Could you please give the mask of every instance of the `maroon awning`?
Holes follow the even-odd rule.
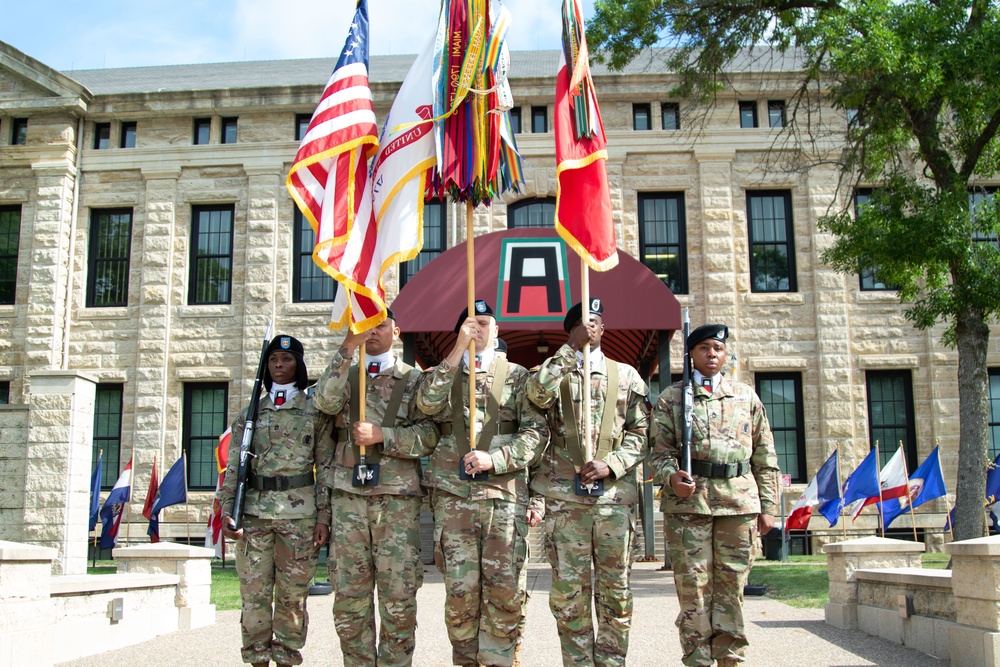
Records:
[[[672,332],[681,328],[681,310],[678,301],[666,285],[642,263],[620,250],[618,267],[606,272],[590,271],[590,294],[603,300],[605,331],[601,346],[608,356],[653,373],[658,359],[658,331]],[[462,243],[441,254],[411,278],[391,305],[402,333],[412,335],[415,360],[425,368],[435,365],[452,349],[456,337],[453,330],[459,315],[467,306],[466,245]],[[509,359],[530,369],[553,353],[567,339],[561,321],[507,321],[498,313],[499,336],[507,343]],[[476,299],[484,299],[496,309],[503,238],[559,238],[553,228],[503,230],[474,238]],[[566,262],[572,305],[580,300],[580,260],[574,251],[566,250]]]

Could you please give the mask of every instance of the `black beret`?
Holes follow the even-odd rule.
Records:
[[[491,306],[484,300],[478,300],[474,302],[475,316],[485,315],[494,316],[495,314]],[[468,317],[468,308],[464,308],[459,317],[454,328],[454,332],[457,334],[460,330],[461,326]]]
[[[568,334],[577,322],[582,320],[582,301],[572,306],[568,311],[564,320],[564,329]],[[593,297],[590,300],[590,313],[603,316],[604,308],[601,299]]]
[[[507,346],[506,342],[502,339],[498,337],[495,341],[495,350],[498,352],[507,353]]]
[[[391,308],[386,307],[386,313],[387,319],[391,319],[395,322],[396,318]]]
[[[281,350],[289,352],[296,358],[296,377],[295,386],[303,390],[309,385],[308,373],[304,358],[304,348],[301,342],[292,336],[278,335],[270,342],[265,353],[265,359],[269,358],[272,352]],[[265,364],[263,381],[266,389],[270,391],[273,381],[271,377],[269,367]]]
[[[712,339],[724,342],[728,339],[728,327],[720,324],[706,324],[698,327],[690,333],[687,339],[688,350],[692,348],[705,339]]]
[[[269,356],[272,352],[280,350],[287,351],[296,354],[300,357],[304,356],[304,348],[301,342],[292,336],[280,335],[273,338],[269,344],[266,351],[265,356]]]

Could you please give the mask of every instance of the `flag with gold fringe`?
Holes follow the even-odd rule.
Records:
[[[605,271],[616,267],[618,259],[607,171],[607,143],[589,67],[589,59],[581,8],[579,0],[563,0],[563,19],[562,57],[556,81],[555,122],[554,121],[557,183],[556,226],[558,233],[580,256],[589,267],[598,271]]]

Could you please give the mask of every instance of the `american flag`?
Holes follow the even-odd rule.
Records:
[[[314,260],[329,275],[343,282],[340,265],[349,235],[354,226],[360,201],[368,191],[366,162],[378,149],[378,134],[368,77],[368,15],[367,0],[360,0],[342,52],[303,137],[286,182],[288,190],[316,233],[316,244],[313,254]]]

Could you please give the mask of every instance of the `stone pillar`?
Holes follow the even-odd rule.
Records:
[[[66,288],[70,260],[69,256],[73,186],[75,179],[75,167],[69,159],[33,164],[32,169],[36,179],[35,213],[27,246],[21,250],[24,257],[31,257],[28,287],[25,351],[25,370],[59,368],[62,364],[62,349],[65,324]]]
[[[184,296],[174,293],[175,280],[182,285],[186,282],[175,274],[175,243],[182,239],[178,253],[184,253],[183,239],[190,236],[190,228],[179,227],[176,214],[177,182],[181,169],[142,169],[146,188],[144,215],[141,232],[142,269],[140,273],[139,310],[135,365],[135,381],[130,383],[135,422],[131,452],[121,451],[122,465],[133,455],[133,488],[143,490],[133,494],[133,500],[144,497],[155,456],[163,472],[174,461],[164,453],[166,433],[179,431],[179,410],[169,410],[168,366],[173,307],[184,302]],[[139,540],[145,541],[147,524],[137,511],[132,511],[126,519],[135,522]],[[130,525],[123,523],[119,542],[124,535],[131,536]]]
[[[50,583],[53,563],[57,555],[56,549],[33,546],[0,540],[0,667],[13,667],[19,665],[43,665],[52,664],[50,654],[44,642],[34,642],[31,631],[51,626],[56,623],[55,609],[50,600]]]
[[[749,293],[749,259],[747,255],[740,259],[737,255],[737,244],[746,249],[745,218],[742,226],[738,225],[734,215],[738,205],[734,202],[732,163],[735,158],[735,151],[698,151],[694,154],[698,164],[702,222],[702,253],[703,265],[701,273],[704,281],[700,287],[689,283],[689,294],[705,294],[705,310],[699,313],[697,307],[691,310],[692,327],[705,322],[725,322],[735,329],[739,322],[739,293]],[[696,275],[690,270],[689,275]],[[689,234],[692,227],[689,223]],[[688,246],[692,246],[690,238]]]
[[[853,375],[850,325],[847,282],[856,279],[837,272],[822,262],[822,253],[831,248],[835,240],[832,234],[818,231],[816,224],[820,218],[828,214],[837,190],[837,171],[832,168],[815,168],[809,172],[809,220],[798,227],[811,231],[809,260],[812,266],[807,270],[800,266],[800,275],[812,277],[815,312],[816,349],[819,374],[817,386],[818,400],[805,395],[806,404],[815,403],[821,412],[817,416],[821,430],[817,439],[811,439],[811,450],[806,456],[811,460],[824,461],[840,442],[846,446],[847,457],[853,457],[857,424],[854,413],[856,407],[855,384]],[[864,391],[859,400],[864,403]],[[867,454],[867,441],[864,448]]]
[[[956,624],[949,630],[949,647],[951,663],[954,667],[977,666],[1000,666],[1000,535],[945,544],[944,550],[952,555],[952,586],[956,615]]]
[[[925,548],[923,544],[877,537],[866,537],[854,540],[824,545],[823,550],[828,556],[829,602],[825,608],[825,619],[827,623],[843,629],[858,629],[858,596],[855,572],[860,569],[885,568],[921,568],[921,555]]]
[[[116,548],[113,553],[119,573],[144,574],[172,574],[180,577],[174,602],[178,608],[178,626],[182,631],[215,624],[215,605],[210,603],[211,581],[211,560],[214,555],[214,550],[201,547],[195,547],[167,542]]]
[[[24,488],[24,541],[29,544],[56,548],[59,555],[53,564],[54,572],[61,574],[82,574],[86,573],[90,483],[96,378],[76,371],[35,371],[30,374],[30,409]]]

